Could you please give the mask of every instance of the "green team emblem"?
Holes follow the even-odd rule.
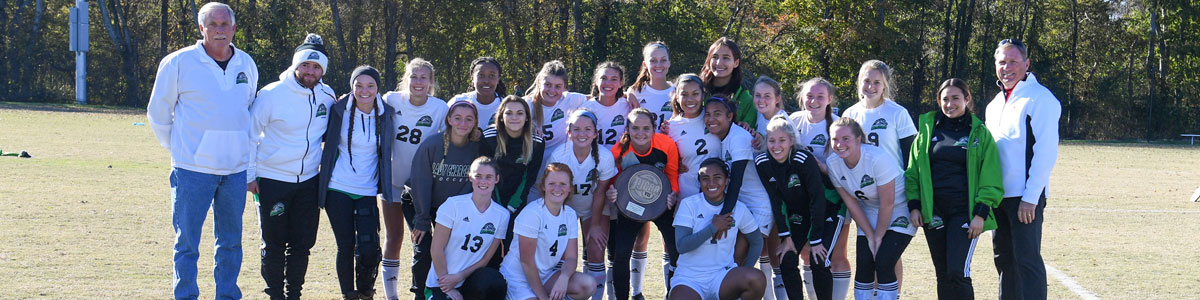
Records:
[[[495,232],[495,227],[493,223],[489,222],[482,227],[480,234],[494,234]]]
[[[244,72],[239,72],[239,73],[236,78],[236,84],[243,84],[248,83],[248,78]]]
[[[323,103],[318,106],[318,107],[315,114],[315,117],[322,117],[327,115],[327,109],[326,105]]]
[[[568,228],[567,230],[567,225],[561,223],[558,229],[558,236],[566,236],[567,234]]]
[[[792,188],[797,187],[801,185],[801,183],[798,177],[798,175],[794,174],[790,175],[787,187]]]
[[[964,149],[967,149],[968,143],[968,137],[963,137],[959,139],[958,139],[954,145],[958,147],[960,147]]]
[[[791,214],[788,221],[794,224],[798,224],[803,222],[803,216],[799,214]]]
[[[872,126],[871,130],[884,129],[886,129],[888,125],[886,120],[882,118],[875,120]]]
[[[906,228],[909,226],[909,222],[908,218],[904,216],[897,217],[899,218],[894,219],[890,226],[890,227],[901,228]]]
[[[419,119],[415,126],[431,127],[432,125],[432,119],[430,116],[426,115],[419,118]]]
[[[822,146],[827,144],[827,137],[823,134],[818,134],[818,135],[814,137],[810,143],[812,145],[822,145]]]
[[[939,216],[934,215],[931,220],[929,224],[929,228],[939,229],[943,227],[944,223],[943,219]]]
[[[285,210],[285,205],[281,202],[277,202],[272,208],[269,213],[269,215],[273,217],[275,216],[279,216],[283,214]]]
[[[560,109],[555,109],[555,110],[552,115],[551,120],[552,122],[555,121],[559,120],[565,117],[565,113]]]
[[[868,175],[864,175],[861,180],[860,188],[869,186],[874,184],[875,182],[873,178]]]
[[[661,112],[671,112],[672,110],[671,102],[669,101],[667,101],[660,109]]]
[[[307,59],[310,60],[319,60],[320,58],[318,52],[312,52],[308,55]]]
[[[625,120],[623,116],[616,116],[613,120],[611,124],[611,126],[622,126],[625,124]]]

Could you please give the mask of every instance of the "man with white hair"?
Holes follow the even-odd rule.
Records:
[[[233,10],[225,4],[210,2],[198,11],[198,23],[203,39],[194,44],[167,55],[160,63],[147,109],[149,122],[160,144],[170,151],[172,159],[172,170],[170,177],[173,227],[175,232],[173,290],[175,299],[195,299],[200,296],[196,281],[199,242],[204,221],[211,206],[214,216],[215,242],[214,275],[217,299],[240,299],[242,295],[237,283],[242,261],[242,215],[246,205],[247,171],[251,159],[250,110],[257,89],[258,75],[256,64],[248,54],[235,48],[231,42],[235,32],[235,22]]]
[[[318,201],[318,168],[322,154],[322,142],[329,120],[329,114],[336,99],[333,89],[323,83],[321,79],[329,61],[321,36],[309,33],[294,53],[291,65],[279,75],[279,80],[267,85],[259,91],[252,107],[252,146],[256,155],[247,175],[248,190],[256,195],[262,239],[261,262],[261,274],[266,284],[265,293],[272,299],[300,299],[311,249],[315,244],[320,216]]]
[[[1029,72],[1029,61],[1027,47],[1018,40],[1006,39],[999,43],[994,54],[998,86],[1003,89],[986,107],[986,125],[996,141],[1000,159],[1004,196],[999,207],[993,210],[997,225],[993,240],[996,266],[1000,274],[1000,299],[1047,299],[1046,270],[1040,251],[1043,219],[1050,173],[1056,163],[1059,139],[1058,125],[1062,107],[1052,92],[1038,82],[1033,73]]]

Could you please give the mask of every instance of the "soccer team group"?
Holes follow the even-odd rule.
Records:
[[[413,250],[410,291],[415,299],[576,299],[641,299],[651,224],[661,233],[667,299],[845,299],[851,289],[855,299],[897,299],[901,283],[901,256],[918,229],[923,227],[936,273],[936,279],[939,299],[973,299],[970,264],[979,234],[992,229],[1001,299],[1046,299],[1046,274],[1039,250],[1048,178],[1057,156],[1059,101],[1028,72],[1028,52],[1019,40],[1002,40],[995,50],[996,82],[1003,90],[990,101],[982,118],[975,113],[968,83],[956,78],[941,83],[934,98],[939,109],[913,117],[895,101],[890,67],[877,59],[864,62],[857,75],[854,104],[838,116],[836,86],[819,77],[797,84],[794,97],[785,97],[778,82],[765,76],[744,87],[739,46],[725,37],[710,44],[702,71],[669,77],[671,58],[667,45],[655,41],[644,46],[639,71],[632,77],[616,62],[598,64],[587,95],[567,91],[568,70],[559,60],[546,63],[525,92],[507,91],[500,61],[486,56],[470,64],[472,91],[443,100],[436,96],[435,66],[419,57],[408,62],[396,91],[380,91],[381,74],[370,66],[357,67],[349,77],[351,91],[340,96],[321,80],[329,60],[322,39],[313,33],[306,36],[278,80],[259,89],[257,64],[230,43],[236,29],[233,9],[215,2],[203,6],[198,15],[203,39],[162,59],[148,106],[148,118],[159,142],[171,152],[172,221],[175,231],[174,298],[197,299],[196,273],[200,233],[209,208],[214,212],[216,299],[240,299],[241,237],[246,190],[254,194],[261,233],[261,274],[271,299],[299,299],[323,208],[335,237],[337,279],[345,299],[372,299],[380,273],[386,299],[399,299],[400,251],[407,237]],[[616,209],[619,172],[640,163],[655,166],[670,180],[666,212],[651,221],[636,221]],[[851,220],[857,225],[853,286],[847,246]],[[801,110],[789,114],[783,101],[793,101]]]

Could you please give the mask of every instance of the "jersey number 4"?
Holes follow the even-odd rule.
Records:
[[[474,253],[479,251],[482,247],[484,239],[480,236],[472,236],[471,234],[467,234],[464,239],[464,243],[461,248],[461,250],[468,251]],[[471,245],[473,241],[475,244]]]
[[[555,241],[549,249],[551,257],[556,256],[557,256],[557,252],[559,243],[559,241]]]
[[[396,139],[402,142],[408,142],[415,145],[419,144],[421,140],[422,132],[420,129],[414,128],[410,129],[409,127],[405,126],[400,126],[397,131]]]

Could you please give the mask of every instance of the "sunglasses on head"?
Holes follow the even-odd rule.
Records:
[[[1018,39],[1004,39],[998,43],[998,47],[1008,45],[1013,45],[1021,48],[1025,48],[1026,46]]]

